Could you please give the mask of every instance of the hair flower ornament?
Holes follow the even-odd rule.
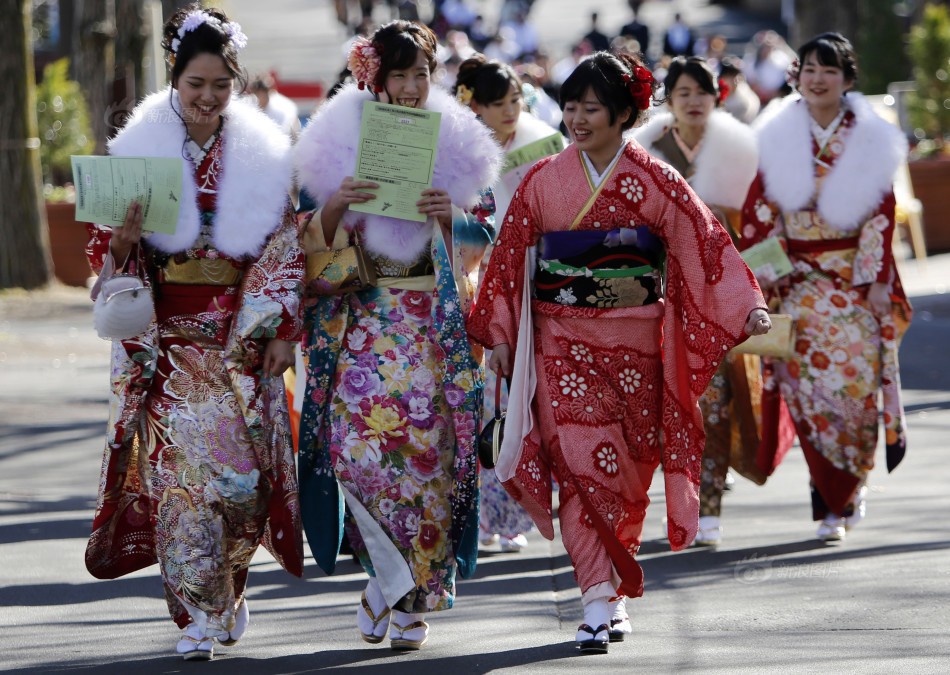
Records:
[[[623,73],[623,79],[629,89],[638,110],[643,111],[647,110],[650,106],[652,101],[654,78],[652,74],[647,68],[640,66],[635,66],[632,73]]]
[[[361,36],[355,39],[348,54],[348,67],[361,90],[367,88],[376,93],[382,91],[376,81],[381,65],[380,50],[372,41]]]
[[[463,105],[468,106],[472,101],[474,94],[474,90],[463,84],[457,86],[456,95],[456,100]]]
[[[182,41],[187,33],[197,30],[200,26],[207,24],[220,29],[228,37],[228,41],[236,51],[240,51],[247,46],[247,37],[243,32],[240,25],[236,22],[222,22],[216,17],[202,10],[198,10],[187,14],[177,32],[178,37],[172,40],[170,45],[171,51],[169,61],[173,65]]]
[[[717,82],[718,90],[718,102],[721,106],[724,102],[731,92],[729,85],[724,80],[720,78]]]

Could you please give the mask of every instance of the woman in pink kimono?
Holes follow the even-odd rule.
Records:
[[[293,344],[301,332],[300,300],[305,263],[288,197],[291,180],[290,140],[254,105],[231,97],[241,70],[236,57],[246,40],[239,26],[219,11],[193,8],[177,12],[165,26],[163,43],[171,69],[171,88],[148,97],[133,112],[129,122],[109,144],[111,155],[166,157],[182,161],[181,205],[175,233],[142,235],[142,208],[133,204],[121,229],[90,225],[89,259],[95,270],[131,259],[155,298],[155,317],[142,335],[113,343],[111,415],[93,530],[86,551],[86,566],[96,578],[115,578],[159,562],[169,612],[182,631],[175,651],[187,660],[211,660],[215,641],[228,647],[243,636],[250,618],[244,597],[250,561],[262,542],[293,575],[302,576],[302,534],[284,387],[280,375],[293,361]]]
[[[551,473],[560,484],[559,519],[563,542],[570,556],[584,604],[584,620],[575,637],[582,652],[605,652],[609,639],[619,640],[631,630],[623,598],[643,595],[643,573],[634,557],[640,544],[650,482],[659,463],[663,462],[670,544],[676,551],[688,545],[697,534],[699,477],[704,433],[697,401],[728,350],[751,334],[764,333],[771,327],[760,290],[723,228],[677,172],[622,136],[652,103],[653,75],[634,57],[600,52],[581,63],[561,88],[561,104],[573,144],[556,156],[539,161],[517,189],[504,220],[468,328],[474,340],[494,350],[489,365],[512,378],[505,437],[496,472],[506,489],[528,510],[544,537],[554,538]]]
[[[813,515],[820,523],[816,536],[827,541],[839,540],[864,517],[867,473],[873,468],[880,413],[878,398],[882,392],[888,470],[895,468],[905,452],[906,440],[899,388],[898,346],[912,314],[898,277],[891,247],[895,224],[894,174],[906,155],[906,141],[898,129],[876,115],[863,97],[851,91],[858,73],[854,52],[849,41],[837,33],[824,33],[801,47],[794,74],[800,96],[792,97],[759,125],[760,170],[750,189],[743,211],[742,247],[773,237],[781,239],[795,268],[792,274],[773,287],[781,300],[781,310],[797,319],[797,340],[793,357],[774,363],[775,379],[791,412],[811,475]],[[775,279],[760,279],[771,286]]]

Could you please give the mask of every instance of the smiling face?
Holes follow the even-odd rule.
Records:
[[[504,97],[498,100],[485,104],[472,103],[472,109],[493,132],[499,142],[505,142],[515,131],[522,108],[523,101],[521,91],[515,82],[512,82]]]
[[[205,128],[216,128],[221,115],[230,101],[233,91],[233,78],[221,57],[208,53],[199,53],[192,58],[182,71],[175,85],[178,91],[182,106],[182,115],[188,127]]]
[[[579,101],[566,101],[563,110],[563,121],[578,149],[587,153],[592,158],[615,153],[622,142],[622,125],[631,115],[631,109],[622,110],[611,125],[609,109],[597,98],[592,89],[588,88]]]
[[[409,67],[404,69],[392,70],[387,74],[384,84],[384,91],[380,93],[380,100],[385,103],[390,103],[415,108],[422,108],[425,104],[429,95],[430,83],[430,74],[428,61],[425,53],[419,48],[414,63]]]
[[[676,122],[677,127],[692,127],[700,130],[704,129],[709,116],[715,107],[716,101],[714,95],[703,89],[695,78],[684,72],[677,80],[670,94],[670,106]]]
[[[812,112],[836,109],[840,106],[841,97],[854,85],[851,80],[846,79],[842,69],[834,65],[821,65],[816,51],[811,51],[806,56],[801,66],[799,78],[799,89],[809,108]]]

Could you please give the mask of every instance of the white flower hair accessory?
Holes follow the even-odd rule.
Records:
[[[171,51],[170,60],[173,65],[175,57],[186,34],[197,29],[202,25],[207,24],[220,28],[228,38],[228,41],[237,52],[247,46],[247,36],[242,32],[240,24],[236,22],[223,22],[216,17],[202,10],[197,10],[187,14],[177,32],[178,37],[172,40],[170,45]]]

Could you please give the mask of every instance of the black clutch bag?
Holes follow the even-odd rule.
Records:
[[[495,405],[495,416],[484,427],[479,435],[478,442],[478,452],[481,465],[486,468],[491,469],[495,467],[500,452],[504,430],[505,412],[501,412],[501,397],[502,377],[500,371],[496,374]]]

